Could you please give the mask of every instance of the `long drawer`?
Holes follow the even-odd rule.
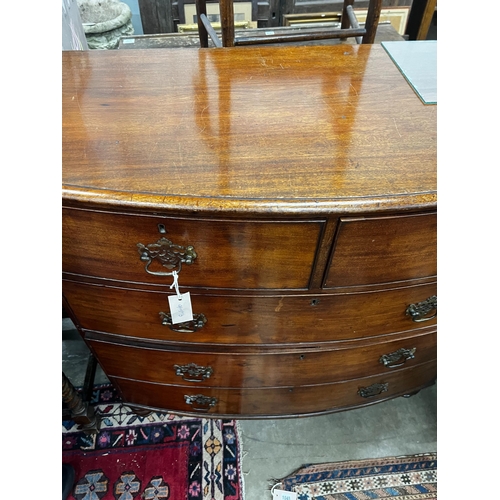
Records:
[[[299,221],[287,222],[259,221],[223,221],[139,216],[71,209],[63,209],[63,271],[67,273],[122,281],[168,285],[172,284],[172,277],[164,274],[180,269],[179,284],[186,286],[225,288],[262,289],[270,288],[285,289],[303,289],[308,287],[314,263],[317,248],[324,221]]]
[[[63,281],[63,293],[80,323],[81,328],[141,338],[161,340],[180,343],[253,344],[287,344],[356,339],[412,330],[421,326],[433,326],[436,322],[436,310],[432,305],[421,310],[422,314],[418,314],[418,304],[424,303],[436,295],[436,284],[421,285],[404,288],[354,294],[245,296],[226,295],[191,295],[193,310],[199,321],[182,326],[169,324],[168,313],[168,302],[166,293],[107,287]],[[413,305],[417,313],[409,315],[408,308]]]
[[[136,405],[188,413],[198,412],[212,415],[237,416],[241,418],[250,417],[288,415],[288,416],[335,411],[365,405],[398,395],[408,394],[432,382],[436,376],[436,360],[413,367],[381,375],[335,383],[310,386],[291,386],[278,388],[246,389],[213,388],[182,386],[172,386],[136,380],[112,377],[112,382],[118,386],[125,401]]]
[[[436,333],[429,333],[400,340],[366,345],[360,347],[321,351],[303,349],[285,353],[268,350],[255,353],[173,351],[169,346],[136,346],[114,343],[107,340],[102,341],[103,336],[88,335],[87,340],[108,376],[113,376],[166,384],[201,384],[205,386],[254,388],[280,386],[321,384],[362,377],[379,373],[388,373],[400,368],[429,361],[436,358]]]
[[[325,288],[365,285],[411,280],[437,275],[437,217],[435,213],[386,217],[356,218],[343,218],[339,221],[334,250],[325,284]]]

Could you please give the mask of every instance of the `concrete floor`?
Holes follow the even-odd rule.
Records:
[[[399,398],[360,409],[328,415],[304,418],[261,420],[239,420],[242,451],[242,467],[244,480],[245,500],[271,500],[270,489],[276,479],[282,478],[305,464],[319,463],[430,452],[437,452],[436,386],[432,386],[409,398]],[[63,371],[75,386],[83,385],[88,349],[69,319],[63,319]],[[108,382],[104,374],[99,367],[96,374],[96,383]]]

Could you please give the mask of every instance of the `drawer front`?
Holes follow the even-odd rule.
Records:
[[[280,388],[256,389],[242,389],[171,386],[113,377],[112,382],[117,385],[126,403],[171,411],[229,416],[257,417],[264,416],[288,416],[336,411],[365,405],[393,397],[410,393],[432,382],[436,376],[436,361],[430,362],[396,372],[338,383],[312,386],[292,386]]]
[[[323,221],[276,222],[260,221],[213,221],[159,217],[147,217],[68,209],[63,209],[63,272],[124,281],[168,285],[172,284],[172,276],[163,274],[182,268],[179,274],[179,286],[190,286],[252,289],[267,288],[299,289],[308,287]]]
[[[240,296],[202,295],[191,294],[193,313],[207,322],[192,323],[185,328],[178,325],[168,325],[168,317],[159,313],[169,314],[167,294],[82,284],[63,280],[63,293],[83,329],[100,331],[141,338],[183,343],[248,344],[275,344],[307,342],[321,342],[371,337],[397,332],[409,331],[422,326],[435,325],[437,309],[431,307],[427,313],[424,309],[421,316],[407,314],[408,307],[417,306],[436,295],[436,284],[431,284],[374,292],[332,295]]]
[[[217,353],[174,351],[156,346],[135,346],[111,343],[89,334],[87,339],[100,364],[108,376],[133,379],[164,384],[243,388],[276,387],[282,386],[322,384],[369,376],[379,373],[385,374],[406,367],[436,359],[436,333],[429,333],[416,337],[353,348],[322,351],[304,350],[288,353],[270,351],[257,353]]]
[[[435,276],[437,272],[436,246],[437,242],[437,214],[419,215],[360,219],[354,218],[345,218],[340,220],[333,255],[325,283],[325,288],[376,284],[401,281]]]

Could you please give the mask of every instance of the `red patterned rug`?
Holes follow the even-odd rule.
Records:
[[[239,439],[236,421],[228,420],[182,417],[161,413],[153,413],[145,417],[138,416],[122,403],[111,385],[95,386],[92,404],[102,420],[100,431],[96,434],[88,434],[81,432],[72,420],[63,421],[63,464],[71,464],[75,471],[74,487],[68,499],[74,500],[97,500],[101,499],[130,500],[200,500],[204,499],[225,500],[243,500],[243,494]]]

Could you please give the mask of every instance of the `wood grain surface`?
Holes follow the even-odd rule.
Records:
[[[285,353],[269,350],[257,353],[229,353],[223,350],[208,353],[171,350],[160,345],[146,344],[135,346],[115,342],[103,336],[86,337],[102,366],[106,366],[108,375],[170,385],[194,385],[206,387],[246,387],[250,388],[311,385],[335,382],[378,374],[387,374],[395,371],[379,362],[381,357],[395,352],[401,349],[415,349],[414,358],[400,361],[400,365],[407,367],[436,359],[436,332],[426,334],[401,340],[384,342],[346,349],[316,350],[297,350]],[[186,366],[192,363],[204,368],[211,367],[213,372],[209,378],[195,382],[185,381],[182,376],[176,375],[176,365]]]
[[[63,52],[63,195],[67,203],[84,202],[156,210],[245,212],[331,212],[427,208],[436,204],[436,107],[423,105],[380,45],[342,46],[315,47],[262,47],[256,48]]]
[[[202,314],[208,319],[202,329],[192,333],[179,333],[162,324],[160,312],[168,312],[167,293],[130,290],[63,281],[64,293],[84,329],[111,333],[137,339],[150,339],[180,345],[213,344],[238,346],[281,345],[293,345],[297,346],[366,338],[412,331],[420,327],[436,326],[436,318],[416,324],[405,312],[408,306],[423,301],[437,293],[435,283],[391,290],[353,294],[267,295],[225,295],[220,293],[199,295],[191,291],[191,299],[194,313]]]
[[[171,272],[153,259],[147,272],[136,244],[151,245],[165,237],[171,242],[184,248],[192,245],[197,256],[192,264],[182,266],[179,279],[182,286],[192,286],[240,288],[307,288],[311,275],[322,225],[321,221],[262,221],[240,220],[234,221],[157,217],[150,217],[69,209],[63,209],[63,265],[65,272],[119,280],[168,285],[172,284],[172,277],[155,275],[149,272]],[[165,234],[159,233],[158,224],[163,224]]]
[[[335,383],[294,387],[292,379],[288,387],[251,389],[211,388],[197,386],[169,385],[112,377],[113,383],[127,396],[126,400],[132,402],[136,405],[157,408],[170,408],[176,412],[195,413],[193,405],[186,404],[185,396],[200,394],[218,399],[212,408],[200,408],[200,412],[213,417],[220,415],[242,418],[282,416],[331,412],[363,406],[394,397],[409,394],[429,384],[429,373],[436,372],[436,360],[390,373]],[[387,391],[372,397],[364,398],[357,393],[362,388],[369,387],[373,384],[387,384]]]

